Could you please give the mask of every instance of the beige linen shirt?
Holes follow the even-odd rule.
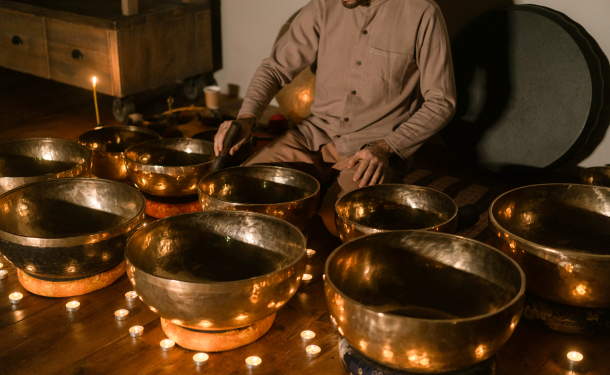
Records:
[[[445,126],[455,113],[456,95],[450,45],[445,23],[438,6],[432,0],[374,0],[369,7],[344,8],[340,0],[311,0],[293,21],[289,30],[275,45],[269,58],[265,59],[257,70],[248,88],[240,113],[251,113],[259,120],[276,92],[290,82],[304,69],[317,60],[315,100],[311,108],[312,114],[299,125],[310,150],[317,151],[324,144],[334,142],[340,155],[350,156],[367,144],[385,140],[399,156],[406,159],[426,140]]]

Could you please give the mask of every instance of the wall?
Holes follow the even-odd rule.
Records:
[[[268,56],[280,28],[291,15],[306,4],[309,0],[221,0],[223,63],[224,68],[216,73],[215,77],[224,92],[227,92],[227,84],[234,84],[240,87],[239,94],[243,96],[253,74],[263,58]],[[606,56],[610,56],[610,36],[608,18],[610,14],[610,0],[588,0],[584,1],[566,0],[437,0],[443,12],[452,36],[472,18],[491,8],[511,4],[535,4],[549,7],[565,14],[581,25],[595,39]],[[590,166],[610,164],[610,131],[604,131],[610,122],[610,79],[606,79],[607,97],[604,112],[598,126],[598,133],[593,136],[588,149],[579,156],[580,166]]]
[[[227,86],[231,84],[239,86],[239,95],[243,96],[256,69],[264,58],[268,57],[282,25],[297,11],[310,1],[306,0],[221,0],[221,12],[223,63],[223,69],[216,73],[215,77],[223,92],[228,92]]]

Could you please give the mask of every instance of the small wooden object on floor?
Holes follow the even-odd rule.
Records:
[[[161,317],[161,325],[166,336],[174,341],[180,346],[186,349],[205,352],[217,352],[231,350],[252,343],[264,335],[271,327],[274,321],[276,313],[248,327],[241,329],[226,331],[215,332],[211,331],[197,331],[183,328]]]
[[[17,269],[18,280],[23,287],[28,291],[34,294],[47,297],[68,297],[86,294],[107,287],[113,283],[126,272],[125,260],[120,263],[120,264],[106,271],[89,277],[75,280],[63,281],[52,281],[40,279],[30,275],[19,269]]]

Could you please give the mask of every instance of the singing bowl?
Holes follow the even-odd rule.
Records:
[[[546,299],[565,304],[593,308],[610,308],[610,188],[589,185],[567,184],[543,184],[523,187],[504,193],[493,202],[489,210],[489,227],[492,244],[516,260],[523,268],[528,280],[528,291]]]
[[[167,139],[151,141],[132,146],[125,151],[126,165],[129,176],[134,184],[143,192],[157,196],[168,196],[172,197],[185,196],[197,194],[197,182],[209,171],[214,158],[214,143],[200,140],[184,138]]]
[[[593,167],[584,169],[580,174],[582,180],[585,184],[601,186],[606,187],[610,187],[610,167],[606,166],[607,167]]]
[[[252,155],[254,146],[254,141],[252,135],[251,135],[238,150],[234,155],[230,155],[227,159],[227,166],[238,166],[244,162]],[[197,133],[191,138],[212,142],[214,142],[214,138],[217,132],[217,129],[213,129]]]
[[[129,175],[126,169],[124,151],[131,146],[148,141],[160,139],[160,135],[153,131],[141,127],[131,126],[112,126],[110,127],[102,127],[94,129],[83,134],[78,138],[78,142],[92,150],[92,171],[93,175],[102,178],[120,181],[124,181],[129,180]]]
[[[520,318],[523,307],[525,287],[525,275],[516,262],[496,249],[477,241],[444,233],[421,231],[394,231],[373,234],[361,237],[338,247],[327,260],[325,268],[325,294],[333,322],[337,324],[339,332],[351,346],[373,361],[396,369],[424,373],[437,373],[469,367],[492,356],[510,337]]]
[[[345,243],[367,234],[396,230],[420,230],[437,231],[447,233],[455,233],[458,219],[458,207],[450,197],[441,192],[429,188],[400,184],[385,184],[365,187],[350,192],[338,199],[335,205],[335,220],[340,239]]]
[[[40,278],[59,279],[74,279],[88,277],[112,268],[124,260],[124,249],[128,238],[145,219],[145,200],[141,193],[132,186],[108,180],[87,178],[62,178],[28,184],[10,191],[0,196],[0,247],[2,254],[18,268],[29,274]]]
[[[303,172],[288,168],[255,165],[230,168],[208,174],[198,183],[199,199],[203,210],[237,210],[262,213],[288,221],[301,230],[305,229],[309,221],[315,214],[318,206],[320,190],[320,184],[315,178]]]
[[[28,138],[0,143],[0,195],[19,186],[34,182],[55,178],[68,177],[89,177],[91,169],[91,151],[84,146],[72,141],[53,138]]]
[[[137,293],[153,312],[157,312],[165,319],[184,327],[205,331],[230,330],[248,326],[273,314],[293,296],[298,287],[305,268],[305,238],[297,228],[287,222],[261,214],[230,211],[206,211],[173,216],[159,220],[141,229],[132,236],[126,247],[127,271],[129,278]]]

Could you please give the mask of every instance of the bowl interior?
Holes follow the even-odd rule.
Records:
[[[64,172],[77,167],[86,161],[90,156],[89,151],[84,147],[75,142],[58,139],[24,139],[16,141],[7,142],[0,145],[0,177],[28,177],[39,176],[47,174]]]
[[[601,255],[610,255],[610,188],[585,185],[551,184],[545,185],[530,186],[514,190],[503,195],[495,201],[491,209],[494,218],[499,225],[510,233],[539,245],[554,249]]]
[[[442,224],[448,221],[457,214],[457,206],[449,197],[435,190],[406,185],[375,185],[350,192],[337,201],[337,211],[340,216],[354,223],[373,228],[387,230],[402,230],[431,228]]]
[[[134,145],[142,143],[147,141],[159,139],[159,136],[150,132],[133,127],[109,127],[105,128],[95,129],[85,133],[79,137],[79,142],[96,151],[109,152],[123,152],[128,148]]]
[[[407,232],[386,232],[360,238],[340,247],[328,260],[327,277],[342,293],[373,311],[413,318],[428,319],[445,319],[468,318],[494,312],[514,299],[522,288],[521,274],[515,263],[501,253],[478,242],[444,234],[411,231]]]
[[[87,235],[105,231],[118,227],[134,219],[144,208],[144,200],[136,189],[126,185],[104,180],[82,179],[55,179],[27,185],[14,190],[0,197],[0,230],[16,235],[28,237],[43,238],[63,238]]]
[[[320,185],[312,176],[292,169],[260,166],[230,168],[208,175],[201,180],[200,187],[203,192],[216,199],[232,203],[247,204],[273,204],[286,203],[310,197],[318,191]]]
[[[142,164],[149,165],[171,167],[178,167],[191,166],[203,164],[210,162],[214,159],[214,152],[213,143],[201,140],[182,138],[169,139],[145,142],[128,149],[125,154],[128,159]]]
[[[278,219],[242,212],[209,211],[201,213],[178,215],[149,225],[136,233],[130,240],[127,246],[127,252],[130,262],[143,271],[155,276],[190,282],[227,282],[243,280],[264,275],[281,270],[301,258],[304,253],[305,243],[302,234],[294,227]]]

